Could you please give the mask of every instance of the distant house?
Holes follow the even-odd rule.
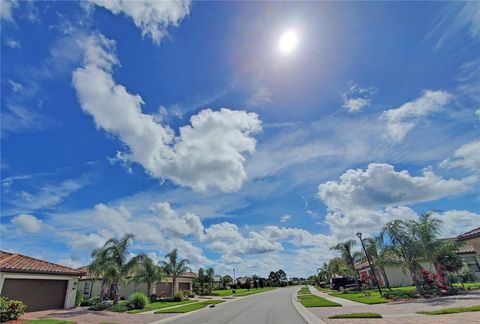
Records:
[[[79,277],[86,274],[83,271],[41,260],[20,254],[0,251],[0,295],[15,300],[20,300],[27,306],[25,311],[33,311],[53,309],[70,308],[75,307],[75,300]]]
[[[462,257],[464,262],[469,268],[477,280],[480,280],[480,257],[472,242],[478,242],[476,240],[480,241],[480,227],[469,232],[462,234],[456,239],[466,243],[455,253]],[[385,266],[385,272],[391,286],[402,286],[413,285],[413,281],[408,271],[397,266]],[[372,271],[367,262],[362,262],[355,265],[360,274],[365,273],[372,277],[373,277]],[[436,273],[435,269],[432,264],[427,263],[423,263],[422,267],[433,273]],[[385,279],[377,267],[374,266],[374,270],[377,278],[379,278],[385,283]],[[462,236],[469,233],[467,236]],[[449,240],[453,240],[451,237]]]
[[[150,293],[147,290],[147,283],[135,283],[131,282],[120,286],[120,297],[128,298],[133,292],[141,292],[148,296],[155,294],[160,297],[163,296],[167,297],[171,295],[173,287],[172,278],[166,275],[161,282],[158,282],[152,285]],[[93,276],[88,270],[87,266],[78,269],[86,273],[80,279],[79,284],[79,288],[83,293],[84,298],[99,297],[101,292],[102,278]],[[193,279],[198,276],[192,272],[188,272],[177,278],[178,291],[188,293],[192,292]]]

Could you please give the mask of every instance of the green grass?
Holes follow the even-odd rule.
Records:
[[[29,324],[31,323],[34,324],[76,324],[76,322],[63,320],[53,319],[40,319],[36,320],[29,320],[23,323]]]
[[[330,319],[340,319],[359,318],[382,318],[381,314],[370,312],[367,312],[363,313],[352,313],[338,314],[328,317]]]
[[[333,302],[321,297],[311,294],[304,294],[302,295],[297,295],[299,301],[303,306],[308,307],[337,307],[341,306],[340,304]]]
[[[225,301],[221,300],[210,300],[206,301],[203,301],[196,303],[189,304],[187,305],[169,309],[165,309],[155,312],[155,314],[166,313],[185,313],[204,308],[208,306],[208,305],[215,304],[223,303]]]
[[[417,312],[418,314],[431,315],[439,315],[450,314],[466,312],[473,312],[480,311],[480,305],[476,305],[476,306],[463,307],[445,308],[437,310],[431,311],[423,311]]]
[[[353,301],[365,304],[375,304],[386,303],[389,301],[388,300],[380,296],[380,294],[376,291],[369,291],[370,295],[368,296],[364,296],[366,295],[362,292],[353,293],[347,292],[349,293],[333,292],[329,294],[332,296],[342,298]]]
[[[468,289],[480,289],[480,282],[467,282],[469,283],[464,283],[465,288]],[[452,285],[456,287],[458,288],[460,288],[462,287],[460,283],[456,283]]]
[[[195,300],[187,300],[189,301],[175,302],[154,302],[146,305],[144,309],[136,309],[128,311],[128,313],[134,314],[153,310],[156,310],[168,307],[179,305],[187,304],[192,303],[197,301]]]
[[[329,288],[324,288],[316,286],[315,288],[319,291],[324,292],[331,292],[331,289]]]
[[[263,292],[268,291],[275,289],[277,288],[275,287],[266,287],[262,288],[256,288],[258,289],[253,288],[249,290],[247,289],[235,289],[236,293],[234,295],[231,289],[229,290],[216,290],[212,291],[213,295],[225,297],[226,296],[245,296]]]
[[[308,287],[302,287],[298,292],[298,294],[310,294],[310,291]]]

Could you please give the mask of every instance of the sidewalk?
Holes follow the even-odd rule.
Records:
[[[321,292],[314,287],[310,286],[308,286],[310,290],[311,293],[318,296],[333,302],[335,302],[343,306],[364,306],[366,305],[358,302],[352,301],[342,298],[330,296],[329,294],[322,292]]]

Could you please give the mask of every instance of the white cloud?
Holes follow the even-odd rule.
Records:
[[[397,108],[384,111],[382,118],[387,124],[387,133],[391,140],[398,141],[402,141],[407,135],[417,124],[421,119],[439,111],[443,110],[452,99],[452,95],[444,91],[437,91],[425,90],[421,96],[413,101],[404,104]]]
[[[245,158],[243,154],[255,152],[256,141],[251,135],[261,131],[261,123],[257,114],[223,108],[217,112],[207,108],[190,118],[191,125],[180,127],[179,136],[175,136],[174,131],[169,127],[156,123],[153,116],[141,112],[143,101],[139,95],[130,94],[124,86],[115,83],[111,74],[112,67],[119,62],[112,52],[115,43],[98,34],[85,43],[85,53],[84,66],[75,70],[73,74],[73,81],[79,100],[84,111],[92,115],[98,127],[116,135],[127,145],[131,152],[124,154],[124,158],[141,164],[151,176],[162,179],[168,178],[181,185],[189,186],[199,191],[204,191],[209,187],[217,187],[224,191],[237,191],[246,179],[244,167]]]
[[[221,241],[228,242],[237,241],[243,239],[242,235],[239,233],[238,226],[234,224],[226,222],[221,223],[213,224],[206,229],[206,239],[214,241]]]
[[[260,106],[264,106],[272,103],[272,95],[271,91],[267,88],[263,87],[259,87],[261,88],[256,89],[253,93],[246,101],[246,105],[255,107]]]
[[[288,221],[291,217],[291,215],[287,214],[280,217],[280,222],[281,222],[283,223]]]
[[[9,39],[5,41],[5,43],[8,47],[13,48],[20,48],[21,46],[21,45],[20,41],[12,39]],[[3,2],[2,3],[3,5]]]
[[[12,90],[15,93],[20,92],[23,90],[23,86],[20,83],[12,81],[13,80],[8,80],[8,81],[11,86]]]
[[[348,81],[348,89],[341,94],[342,102],[342,107],[351,113],[361,112],[365,107],[370,105],[372,96],[377,93],[377,88],[373,87],[364,88],[357,84],[352,81]]]
[[[13,17],[12,13],[13,9],[17,7],[19,3],[15,0],[3,0],[1,1],[0,2],[0,18],[6,21],[14,22],[13,21]]]
[[[475,114],[479,120],[480,118],[480,109],[477,109],[475,112]]]
[[[2,110],[1,127],[1,136],[4,137],[11,133],[17,133],[26,131],[30,131],[42,129],[47,125],[52,124],[52,120],[48,117],[39,113],[36,111],[31,109],[27,109],[22,106],[18,105],[6,105],[6,109]]]
[[[451,211],[439,212],[435,213],[435,216],[442,221],[441,229],[441,233],[442,237],[455,237],[465,232],[477,227],[480,223],[480,214],[479,214],[464,210],[449,210]]]
[[[142,32],[142,36],[149,35],[156,44],[159,44],[162,39],[167,35],[167,28],[170,26],[178,26],[181,21],[189,14],[191,2],[188,0],[171,0],[161,1],[139,0],[134,1],[124,0],[89,0],[91,3],[109,10],[114,14],[122,13],[127,16],[131,17],[134,23]]]
[[[472,171],[480,172],[480,139],[463,145],[456,150],[455,150],[453,159],[447,159],[441,162],[439,166],[446,168],[463,168]]]
[[[42,220],[39,219],[32,215],[26,214],[21,214],[11,219],[11,223],[17,226],[23,232],[30,233],[34,233],[39,232],[42,228],[43,224]]]

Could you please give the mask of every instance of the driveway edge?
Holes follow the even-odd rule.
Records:
[[[315,315],[300,303],[298,301],[296,296],[298,291],[301,289],[299,287],[292,295],[292,303],[295,308],[297,311],[304,319],[308,324],[322,324],[327,323]]]

